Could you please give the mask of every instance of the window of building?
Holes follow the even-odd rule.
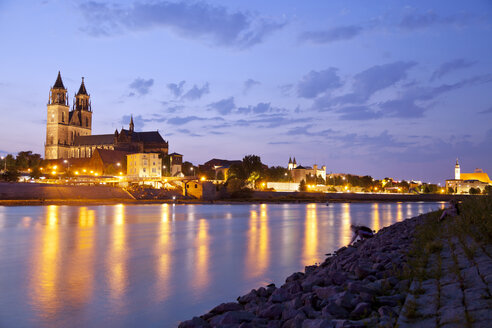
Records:
[[[89,120],[86,116],[86,127],[90,126],[89,125]]]
[[[198,188],[198,186],[199,185],[195,184],[195,188]]]
[[[143,172],[145,173],[146,172],[146,168],[143,168]]]
[[[152,168],[152,173],[156,173],[156,169],[154,168]]]
[[[64,117],[65,119],[64,112],[62,112],[62,113],[62,120],[60,121],[64,122]]]

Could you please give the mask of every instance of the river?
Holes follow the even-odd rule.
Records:
[[[443,207],[444,203],[342,203],[326,204],[305,204],[184,205],[132,205],[80,206],[22,206],[0,207],[0,327],[175,327],[179,321],[203,314],[221,302],[231,301],[255,288],[273,282],[280,286],[287,276],[296,271],[303,271],[305,265],[323,262],[326,253],[332,252],[351,240],[350,224],[364,224],[376,230],[413,216]]]

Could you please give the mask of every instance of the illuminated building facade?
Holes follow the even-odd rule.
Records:
[[[91,158],[96,149],[114,150],[130,152],[157,152],[163,156],[168,154],[168,142],[163,139],[158,131],[135,132],[133,118],[129,122],[129,129],[122,129],[111,134],[92,135],[92,112],[90,96],[87,92],[83,77],[79,90],[75,96],[74,102],[71,112],[69,108],[68,95],[59,71],[56,81],[50,91],[47,113],[47,126],[45,148],[45,159],[52,160],[74,158]]]
[[[455,178],[453,179],[446,180],[446,189],[458,194],[465,193],[469,193],[471,188],[480,189],[482,192],[487,186],[492,185],[492,182],[489,177],[487,173],[483,172],[483,170],[478,168],[472,173],[461,173],[460,166],[458,159],[457,158],[455,166]]]
[[[136,153],[127,155],[127,174],[128,178],[158,178],[162,177],[162,159],[160,158],[158,153]]]

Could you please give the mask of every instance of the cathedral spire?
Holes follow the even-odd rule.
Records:
[[[66,88],[64,86],[61,76],[60,72],[59,70],[57,77],[57,78],[53,86],[50,90],[50,93],[49,100],[48,104],[54,104],[68,106],[68,97]]]
[[[66,90],[62,81],[61,75],[60,71],[58,71],[58,75],[54,85],[53,84],[53,89],[61,89]]]
[[[84,77],[82,77],[82,81],[78,92],[77,95],[88,95],[88,94],[85,87],[84,81]]]
[[[75,97],[73,108],[75,110],[91,111],[90,95],[87,92],[84,81],[84,77],[82,77],[82,81],[79,89]]]
[[[130,132],[134,132],[134,126],[133,117],[131,114],[131,120],[129,126],[129,130]]]

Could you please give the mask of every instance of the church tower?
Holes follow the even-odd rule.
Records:
[[[47,126],[45,148],[45,159],[55,159],[68,157],[69,148],[68,135],[69,109],[67,89],[65,87],[62,80],[60,72],[58,72],[58,75],[54,85],[50,90],[49,101],[47,107]]]
[[[459,180],[460,178],[460,166],[458,161],[458,157],[456,160],[455,169],[455,180]]]
[[[84,81],[84,77],[82,77],[82,81],[78,91],[75,96],[73,104],[72,111],[70,112],[69,143],[72,144],[77,136],[84,136],[91,135],[92,127],[92,113],[90,97],[86,89]]]

